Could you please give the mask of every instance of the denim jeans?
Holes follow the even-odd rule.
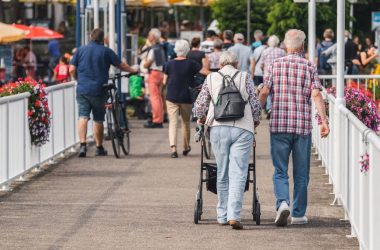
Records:
[[[268,111],[272,109],[272,94],[269,94],[266,101],[266,105],[265,110]]]
[[[274,191],[276,198],[276,210],[284,200],[288,205],[290,204],[289,191],[288,171],[289,157],[292,152],[293,166],[293,172],[294,186],[292,210],[292,217],[301,217],[305,215],[307,204],[307,189],[309,181],[311,145],[311,134],[303,136],[301,135],[285,133],[271,133],[270,144],[271,142],[271,151],[272,161],[275,169],[273,177]]]
[[[241,221],[240,212],[242,207],[243,197],[247,177],[250,155],[253,142],[253,134],[250,132],[239,128],[228,126],[216,126],[211,128],[210,138],[217,165],[217,188],[218,192],[217,217],[219,223],[224,223],[231,220]]]

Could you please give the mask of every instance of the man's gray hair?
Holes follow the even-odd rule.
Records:
[[[288,30],[285,36],[284,42],[287,49],[298,50],[296,49],[301,49],[304,44],[306,37],[305,33],[303,31],[295,29]]]
[[[160,30],[156,28],[152,28],[149,32],[149,34],[153,35],[158,42],[161,37],[161,32]]]
[[[263,31],[259,29],[258,29],[254,31],[254,37],[255,39],[259,39],[263,37]]]
[[[222,54],[220,56],[219,63],[221,67],[228,65],[236,65],[238,63],[238,59],[235,53],[234,53],[230,51],[224,51],[226,52],[222,52]]]
[[[273,35],[269,37],[268,42],[268,46],[271,47],[278,47],[278,46],[280,42],[279,38],[275,35]]]
[[[175,46],[174,50],[178,57],[179,56],[185,57],[188,53],[190,50],[190,48],[189,43],[185,40],[177,40],[175,44]]]

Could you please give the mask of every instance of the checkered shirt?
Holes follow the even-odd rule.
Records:
[[[268,87],[271,91],[273,100],[270,124],[270,131],[273,133],[289,133],[301,135],[307,135],[312,131],[311,98],[311,93],[313,89],[322,89],[318,74],[317,69],[314,65],[304,58],[302,54],[290,53],[287,56],[277,59],[269,66],[267,74],[264,77],[264,85]]]
[[[262,59],[261,61],[264,66],[263,68],[264,76],[268,71],[268,69],[275,59],[280,58],[286,56],[286,52],[282,49],[277,47],[269,47],[263,51],[262,55]]]

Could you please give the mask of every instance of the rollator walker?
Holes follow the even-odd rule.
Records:
[[[205,131],[204,125],[197,126],[196,142],[201,142],[201,155],[200,174],[199,179],[198,190],[196,194],[196,198],[194,210],[194,223],[197,224],[202,220],[203,208],[203,185],[205,182],[206,190],[211,192],[217,195],[217,167],[216,163],[211,160],[211,150],[209,138],[209,131]],[[260,225],[261,212],[259,198],[257,190],[256,173],[256,139],[254,139],[253,146],[253,150],[252,163],[249,164],[247,179],[245,188],[245,192],[249,191],[250,183],[253,186],[252,191],[253,198],[252,201],[252,208],[251,212],[256,225]],[[208,161],[206,163],[204,158]]]

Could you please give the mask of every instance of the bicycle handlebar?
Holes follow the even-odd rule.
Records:
[[[119,79],[124,77],[128,77],[134,75],[138,75],[138,73],[123,73],[125,74],[119,73],[114,74],[111,78],[110,76],[108,80],[114,80]]]

